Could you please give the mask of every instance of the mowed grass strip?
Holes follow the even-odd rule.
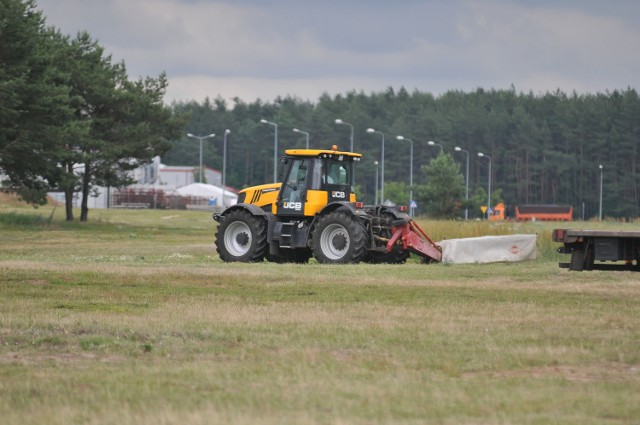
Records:
[[[634,273],[569,273],[550,258],[519,264],[469,265],[355,265],[344,266],[253,264],[224,264],[217,259],[212,244],[213,227],[204,236],[187,228],[163,233],[150,224],[136,223],[137,211],[123,230],[105,220],[78,230],[59,224],[3,228],[0,245],[0,415],[5,423],[237,423],[242,424],[315,423],[569,423],[634,423],[640,415],[640,286]],[[40,249],[57,245],[60,238],[67,240],[48,255]],[[14,241],[21,247],[19,256],[10,249]],[[91,239],[91,227],[102,242]],[[128,237],[133,230],[146,237]]]

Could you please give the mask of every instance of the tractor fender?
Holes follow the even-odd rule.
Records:
[[[253,204],[240,203],[231,206],[226,209],[220,214],[214,213],[212,217],[216,222],[220,223],[224,218],[228,214],[233,211],[239,210],[243,210],[247,211],[254,216],[263,216],[266,220],[271,221],[273,216],[273,214],[267,212]]]
[[[344,201],[340,201],[336,202],[333,202],[326,205],[316,216],[322,216],[337,210],[348,211],[352,215],[356,215],[356,208],[351,203]]]
[[[324,216],[331,213],[339,210],[345,212],[346,212],[352,216],[361,218],[360,215],[354,205],[348,202],[344,201],[339,201],[328,204],[319,212],[314,216],[310,224],[310,227],[313,228],[319,219]]]
[[[380,212],[384,212],[389,214],[393,216],[395,219],[400,220],[406,221],[410,220],[410,217],[404,212],[399,211],[397,208],[393,207],[389,207],[381,206],[380,208]]]

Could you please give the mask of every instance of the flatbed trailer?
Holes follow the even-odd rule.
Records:
[[[616,231],[594,230],[554,229],[552,233],[552,240],[563,244],[557,252],[571,255],[571,261],[567,263],[560,263],[560,267],[578,271],[595,269],[604,270],[623,270],[640,271],[640,231]]]

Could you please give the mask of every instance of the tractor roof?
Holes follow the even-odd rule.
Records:
[[[347,156],[353,158],[361,158],[363,154],[351,152],[339,151],[336,145],[332,145],[331,149],[291,149],[285,150],[285,154],[292,156],[319,157],[326,155],[332,156],[335,155],[342,155]]]

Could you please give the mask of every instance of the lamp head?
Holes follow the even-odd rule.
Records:
[[[372,128],[367,128],[366,132],[369,133],[373,133],[376,131]]]

